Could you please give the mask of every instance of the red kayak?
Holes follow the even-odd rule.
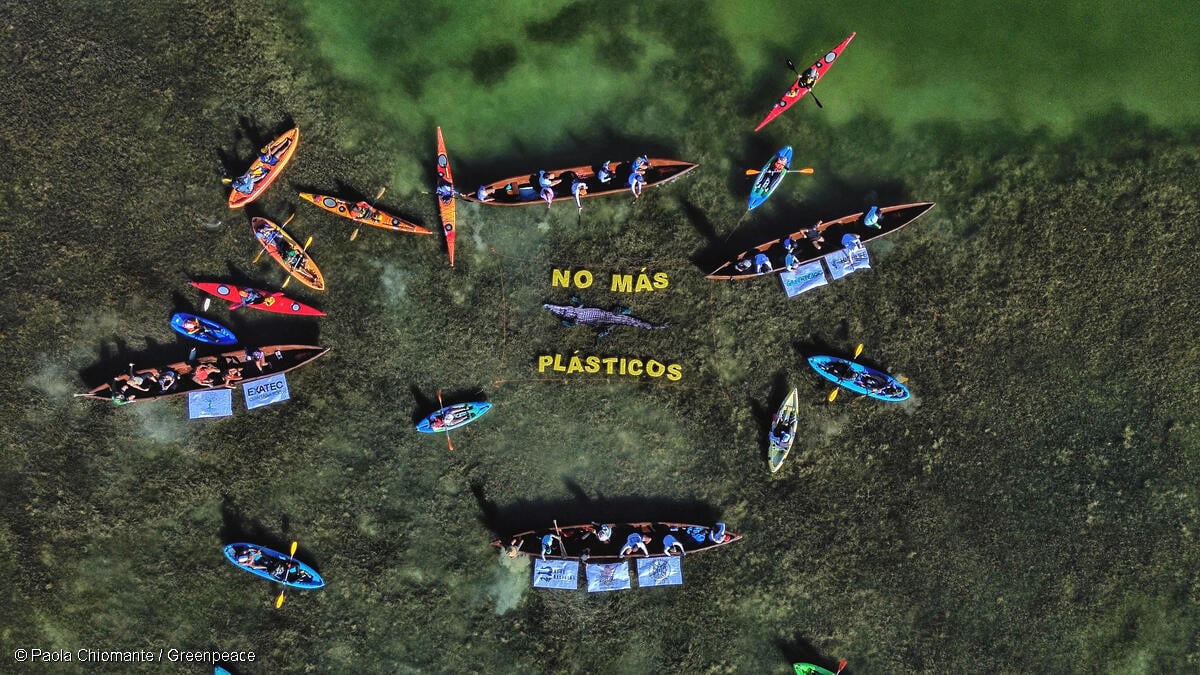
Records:
[[[844,41],[830,51],[811,66],[816,72],[816,77],[811,86],[804,87],[800,85],[802,74],[797,76],[796,82],[787,90],[770,111],[754,130],[756,132],[761,129],[798,102],[822,79],[829,68],[840,55],[857,33],[852,33]]]
[[[280,292],[272,292],[246,287],[239,287],[228,283],[212,282],[194,282],[189,282],[193,287],[229,302],[229,310],[235,310],[241,307],[248,307],[274,313],[304,316],[325,316],[325,313],[312,307],[289,298]]]

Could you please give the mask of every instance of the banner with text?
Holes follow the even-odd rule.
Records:
[[[802,265],[793,271],[784,270],[780,274],[787,297],[793,297],[809,290],[823,286],[828,283],[820,260],[816,260]]]
[[[579,562],[571,560],[545,560],[535,559],[533,567],[533,586],[539,588],[550,588],[574,590],[578,588],[579,576],[578,577]]]
[[[243,391],[247,408],[253,409],[291,399],[285,374],[280,373],[275,375],[250,382],[243,383]]]

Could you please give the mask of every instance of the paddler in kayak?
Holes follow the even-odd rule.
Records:
[[[255,184],[267,175],[272,167],[278,163],[279,157],[291,142],[291,137],[284,137],[278,140],[278,145],[269,144],[259,150],[258,159],[262,164],[254,167],[246,173],[236,179],[232,182],[233,189],[244,194],[249,194],[253,192]]]
[[[557,185],[562,181],[554,173],[540,170],[538,176],[538,180],[541,198],[547,202],[549,208],[551,207],[555,194],[553,187]]]
[[[211,331],[195,317],[189,317],[181,322],[181,326],[189,336],[199,339],[205,339],[212,335]]]
[[[442,204],[450,204],[455,196],[456,192],[452,184],[446,181],[443,177],[439,177],[439,182],[435,192]]]
[[[587,195],[588,191],[587,185],[585,181],[575,178],[572,184],[571,189],[573,195],[579,212],[582,212],[581,198]]]
[[[370,204],[365,201],[359,201],[351,208],[350,213],[353,218],[364,219],[368,219],[373,214],[374,209]]]
[[[256,234],[263,245],[278,250],[279,244],[283,242],[283,236],[281,232],[264,219],[263,219],[256,230]]]
[[[815,66],[812,66],[799,75],[791,90],[786,95],[793,98],[799,95],[801,90],[808,89],[810,91],[817,81],[818,75],[817,70]]]

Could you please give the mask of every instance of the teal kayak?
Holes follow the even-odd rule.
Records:
[[[831,356],[812,356],[807,359],[811,367],[821,376],[839,386],[859,394],[880,400],[892,402],[899,402],[909,398],[910,393],[904,385],[891,376],[853,361]]]
[[[487,413],[492,407],[491,402],[468,402],[444,407],[424,418],[416,426],[417,431],[424,433],[438,433],[453,430],[466,425]]]
[[[752,210],[765,202],[778,187],[786,175],[793,159],[793,150],[791,146],[785,146],[776,153],[763,167],[752,188],[748,204],[748,209]],[[777,161],[783,161],[783,169],[776,169]]]

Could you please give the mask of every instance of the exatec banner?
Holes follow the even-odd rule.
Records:
[[[247,408],[252,409],[288,400],[290,395],[285,374],[281,373],[272,376],[243,383],[243,391]]]

